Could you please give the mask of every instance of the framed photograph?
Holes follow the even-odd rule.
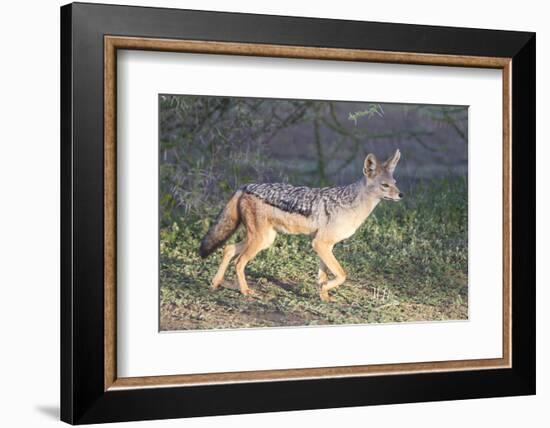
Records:
[[[61,420],[75,424],[535,394],[535,37],[533,33],[75,3],[61,7],[61,232]]]

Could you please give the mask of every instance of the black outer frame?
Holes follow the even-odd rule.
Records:
[[[61,7],[61,421],[76,424],[338,407],[535,394],[535,33],[365,22],[151,8],[76,3]],[[111,35],[361,49],[422,53],[506,57],[512,58],[512,243],[512,368],[504,369],[327,379],[319,379],[197,386],[104,391],[103,192],[103,35]]]

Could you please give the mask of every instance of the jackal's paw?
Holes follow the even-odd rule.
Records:
[[[328,291],[321,291],[320,296],[321,300],[326,301],[324,302],[329,302],[333,301],[333,298],[329,296]]]
[[[246,296],[251,296],[255,295],[255,293],[252,289],[248,288],[246,289],[242,289],[240,290],[241,294],[242,294]]]
[[[216,290],[220,287],[222,282],[223,282],[223,279],[218,279],[214,278],[211,283],[211,289]]]

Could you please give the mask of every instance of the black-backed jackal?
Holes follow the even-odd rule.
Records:
[[[392,174],[400,158],[400,153],[398,149],[391,157],[381,164],[372,153],[365,158],[363,171],[364,175],[359,181],[346,186],[320,188],[296,187],[288,184],[272,183],[245,185],[238,189],[220,213],[201,243],[200,248],[200,255],[204,258],[223,245],[241,223],[246,229],[246,237],[243,241],[225,246],[222,260],[212,283],[214,289],[218,288],[223,281],[225,272],[231,260],[237,256],[236,272],[241,294],[248,295],[253,293],[247,284],[244,271],[247,264],[261,251],[272,245],[278,232],[288,234],[304,234],[312,237],[312,246],[320,259],[318,281],[321,300],[330,301],[329,290],[341,285],[346,280],[346,273],[334,256],[332,250],[335,244],[352,236],[382,199],[396,201],[404,197],[397,187]],[[329,272],[333,275],[332,279],[328,279]]]

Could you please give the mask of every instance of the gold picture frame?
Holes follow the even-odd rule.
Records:
[[[389,52],[361,50],[237,43],[110,36],[104,36],[104,59],[105,163],[105,252],[105,389],[175,386],[300,379],[350,377],[377,375],[421,373],[429,372],[507,368],[511,365],[511,218],[511,135],[510,131],[511,117],[511,58]],[[217,373],[138,377],[117,377],[116,372],[116,131],[116,53],[119,49],[222,55],[241,55],[269,57],[406,64],[490,68],[502,70],[503,118],[503,147],[503,289],[502,358],[352,366]]]

